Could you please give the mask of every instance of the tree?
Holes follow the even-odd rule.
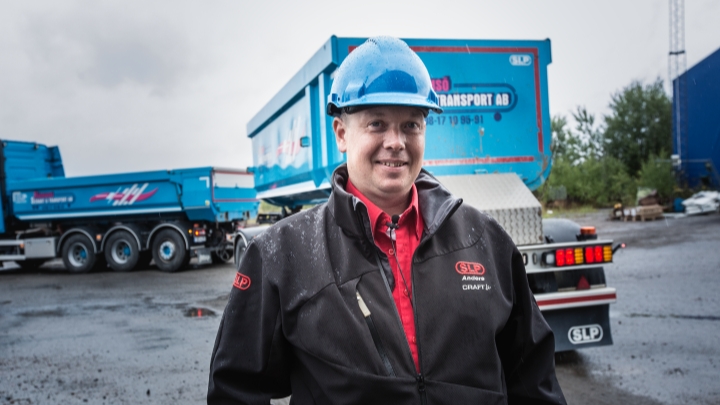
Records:
[[[570,151],[574,149],[572,145],[568,144],[573,140],[569,139],[572,135],[566,128],[567,120],[563,115],[557,115],[551,118],[551,132],[552,136],[551,149],[553,158],[558,159],[566,157]]]
[[[572,113],[576,124],[575,132],[574,136],[580,140],[581,149],[579,152],[583,160],[588,159],[599,159],[603,156],[604,150],[604,146],[603,131],[601,126],[595,126],[595,116],[588,113],[586,107],[582,106],[578,106],[575,112]]]
[[[670,151],[672,146],[671,133],[671,101],[664,91],[662,80],[658,79],[653,83],[645,86],[641,83],[636,81],[612,96],[610,107],[613,113],[604,117],[606,127],[604,135],[605,141],[604,148],[607,154],[618,159],[625,164],[630,175],[635,177],[641,169],[643,163],[652,155],[661,155],[662,151]]]
[[[574,131],[566,128],[568,121],[564,116],[558,115],[552,118],[551,123],[552,140],[551,147],[554,159],[562,159],[572,164],[578,164],[590,158],[596,159],[600,159],[603,154],[603,132],[601,128],[595,125],[595,119],[594,115],[588,113],[584,106],[578,106],[572,114],[574,120],[576,124]]]
[[[667,201],[671,198],[675,188],[675,179],[671,162],[667,153],[663,153],[659,156],[652,154],[642,165],[639,175],[639,185],[657,190],[658,196],[663,200]]]

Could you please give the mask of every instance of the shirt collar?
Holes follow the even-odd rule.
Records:
[[[389,216],[373,203],[354,186],[349,178],[346,187],[346,191],[356,197],[364,203],[367,208],[370,222],[372,228],[373,236],[378,232],[384,232],[387,226],[386,223],[390,220]],[[401,226],[411,226],[413,223],[416,236],[418,240],[421,238],[424,225],[422,217],[419,210],[417,187],[412,183],[411,192],[411,202],[405,211],[401,214],[399,224]]]

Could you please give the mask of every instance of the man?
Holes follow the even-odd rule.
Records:
[[[337,168],[332,179],[333,192],[327,203],[284,219],[253,241],[244,255],[218,334],[211,364],[208,404],[267,404],[270,399],[292,395],[292,404],[562,404],[566,403],[554,374],[554,341],[528,287],[522,259],[508,235],[488,216],[462,204],[428,173],[421,169],[425,142],[425,118],[429,110],[441,113],[426,67],[408,46],[398,39],[381,37],[368,40],[347,57],[336,73],[328,104],[339,149],[347,155],[347,163]],[[471,277],[483,288],[464,292],[462,278]]]

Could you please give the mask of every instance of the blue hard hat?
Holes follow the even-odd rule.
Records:
[[[369,39],[350,53],[336,71],[327,106],[327,115],[338,115],[344,108],[378,105],[393,105],[410,106],[433,110],[436,114],[442,112],[427,69],[416,53],[412,51],[406,43],[399,39],[391,37],[375,37]]]

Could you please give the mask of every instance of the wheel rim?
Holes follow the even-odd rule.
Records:
[[[111,250],[111,255],[114,261],[119,264],[125,264],[129,261],[132,254],[132,249],[128,242],[124,240],[118,240],[113,243]]]
[[[176,247],[173,242],[168,240],[163,242],[160,246],[159,251],[159,255],[162,260],[169,261],[174,257],[176,251]]]
[[[83,244],[79,243],[74,243],[70,248],[70,254],[68,258],[70,264],[74,267],[83,267],[86,263],[88,258],[88,254],[87,250]]]

